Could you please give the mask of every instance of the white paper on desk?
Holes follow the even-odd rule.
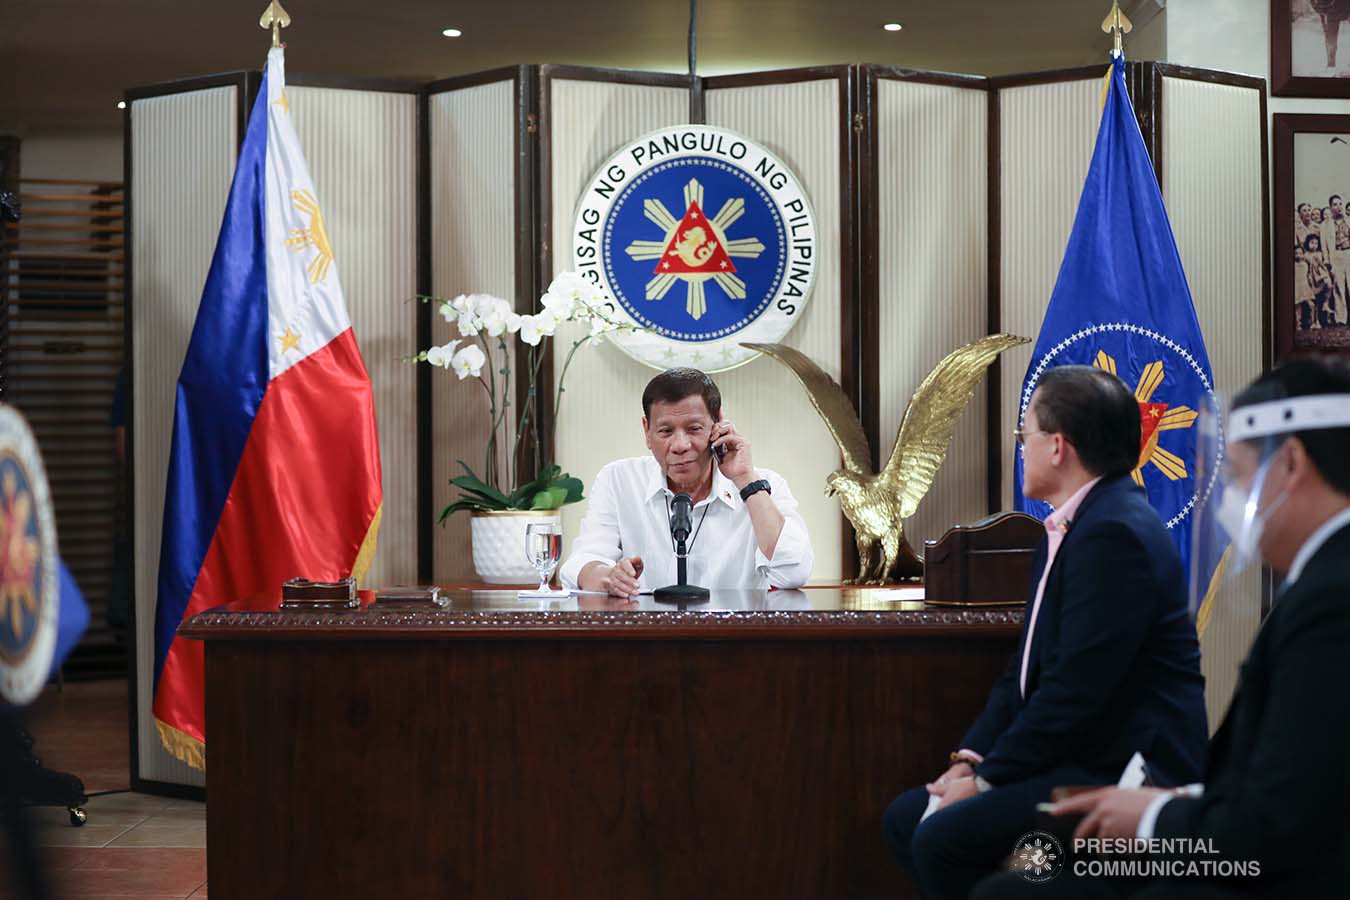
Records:
[[[936,811],[943,798],[937,795],[930,795],[928,803],[919,821],[923,821]]]
[[[925,589],[921,587],[909,587],[907,588],[883,589],[871,589],[867,591],[867,598],[874,601],[889,602],[922,601],[925,597]]]

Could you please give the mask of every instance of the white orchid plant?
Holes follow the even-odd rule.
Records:
[[[566,374],[577,351],[587,343],[600,343],[608,333],[643,330],[616,317],[614,303],[589,279],[572,271],[559,274],[540,299],[539,311],[532,315],[517,314],[507,300],[484,294],[464,294],[448,300],[430,296],[419,298],[435,305],[442,318],[458,328],[459,338],[428,349],[409,359],[453,371],[459,379],[476,378],[488,395],[490,426],[482,479],[460,459],[464,474],[450,480],[463,493],[439,514],[440,523],[457,511],[552,510],[583,499],[583,483],[552,463],[542,464],[538,380],[545,355],[545,343],[564,322],[586,322],[590,329],[573,340],[559,374],[551,424],[556,422],[560,411]],[[517,484],[513,466],[499,472],[497,454],[500,433],[512,404],[512,360],[515,355],[514,336],[526,346],[527,397],[518,417],[511,460],[517,459],[524,435],[533,434],[535,477]],[[494,344],[500,368],[489,362],[494,357]]]

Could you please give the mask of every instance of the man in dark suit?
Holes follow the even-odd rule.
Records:
[[[1071,872],[1049,885],[1027,884],[1015,875],[1002,875],[979,887],[977,897],[1062,897],[1235,898],[1322,898],[1350,896],[1350,783],[1338,761],[1350,743],[1350,501],[1350,364],[1328,359],[1307,359],[1288,363],[1258,380],[1238,397],[1229,420],[1228,480],[1219,517],[1238,557],[1257,554],[1284,577],[1275,604],[1253,641],[1226,717],[1211,741],[1205,782],[1178,791],[1106,789],[1086,793],[1057,804],[1055,814],[1083,814],[1075,838],[1154,838],[1204,843],[1200,858],[1242,865],[1242,877],[1176,879],[1145,885],[1138,880],[1085,883]]]
[[[1018,438],[1024,454],[1024,492],[1055,507],[1036,558],[1019,649],[992,690],[987,705],[951,756],[951,767],[932,783],[901,794],[886,811],[883,829],[894,856],[914,876],[926,898],[962,898],[1012,852],[1019,837],[1036,826],[1035,806],[1058,784],[1113,784],[1136,751],[1145,757],[1156,781],[1170,786],[1194,780],[1200,770],[1207,733],[1197,639],[1187,608],[1186,581],[1175,544],[1131,476],[1140,452],[1140,412],[1134,396],[1113,374],[1085,366],[1064,366],[1046,372],[1035,391]]]

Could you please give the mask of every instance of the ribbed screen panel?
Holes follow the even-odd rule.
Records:
[[[730,88],[706,92],[707,124],[733,130],[761,143],[794,170],[809,196],[815,217],[819,265],[812,293],[805,309],[783,341],[809,356],[838,381],[841,370],[841,247],[840,180],[841,158],[839,81],[832,79],[789,84]],[[825,478],[841,465],[839,449],[794,376],[775,360],[758,359],[716,377],[724,399],[724,413],[751,442],[755,464],[778,472],[786,479],[799,503],[816,552],[812,581],[837,583],[841,576],[841,515],[838,501],[825,496]]]
[[[551,79],[549,127],[553,275],[572,266],[571,228],[576,204],[582,190],[602,162],[626,142],[652,130],[688,121],[688,93],[685,89]],[[654,371],[630,359],[616,347],[588,341],[577,353],[567,374],[556,434],[557,464],[583,480],[588,491],[600,467],[612,460],[646,453],[641,427],[641,393]],[[554,340],[555,385],[574,341],[586,332],[575,326],[565,326]],[[569,553],[586,506],[584,502],[564,508],[564,557]]]
[[[129,299],[133,314],[132,398],[135,469],[134,518],[139,778],[202,786],[202,774],[178,762],[162,749],[153,725],[152,706],[155,608],[165,488],[172,432],[176,385],[221,222],[237,152],[237,89],[222,87],[131,102],[130,238],[133,282]]]
[[[446,298],[475,291],[515,300],[518,310],[529,310],[530,297],[515,297],[515,114],[513,82],[508,80],[431,95],[429,108],[430,130],[432,293]],[[469,380],[459,381],[452,372],[436,370],[432,374],[432,486],[436,514],[458,494],[448,479],[462,473],[456,460],[465,460],[482,476],[488,433],[489,409],[485,392]],[[462,512],[434,531],[434,578],[442,583],[473,578],[469,516]],[[433,341],[437,344],[462,338],[456,326],[433,314]],[[507,429],[499,457],[504,472],[514,428]]]
[[[882,79],[877,83],[876,110],[878,157],[880,324],[880,461],[885,464],[912,394],[931,369],[948,353],[986,334],[988,267],[987,240],[988,93],[983,90]],[[917,552],[923,553],[923,539],[937,539],[952,525],[976,520],[987,512],[987,391],[982,381],[959,423],[943,465],[916,515],[904,523],[906,537]]]
[[[291,111],[323,211],[351,321],[373,386],[382,461],[383,512],[378,549],[365,584],[376,586],[416,581],[416,372],[399,358],[416,351],[416,98],[411,94],[291,86],[287,88]]]
[[[1101,113],[1100,78],[1011,88],[999,90],[1000,189],[1001,329],[1036,340],[1062,260],[1096,139]],[[1012,469],[1015,450],[1011,432],[1017,425],[1019,392],[1031,357],[1031,343],[1003,353],[1001,388],[1002,433],[996,437],[1002,449],[1003,509],[1012,509]]]
[[[1168,77],[1163,79],[1163,185],[1169,213],[1220,393],[1230,396],[1261,372],[1264,311],[1262,284],[1262,224],[1264,212],[1261,191],[1262,153],[1260,92],[1251,88]],[[1235,689],[1238,667],[1246,654],[1260,619],[1261,577],[1255,567],[1219,591],[1202,645],[1211,726],[1215,728]]]

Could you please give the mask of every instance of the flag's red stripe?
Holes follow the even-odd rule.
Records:
[[[254,422],[220,520],[183,618],[222,604],[238,609],[277,609],[282,581],[299,576],[317,580],[334,580],[348,576],[381,499],[381,474],[371,385],[351,329],[271,381]],[[204,742],[202,643],[175,637],[168,653],[153,706],[156,718]]]

